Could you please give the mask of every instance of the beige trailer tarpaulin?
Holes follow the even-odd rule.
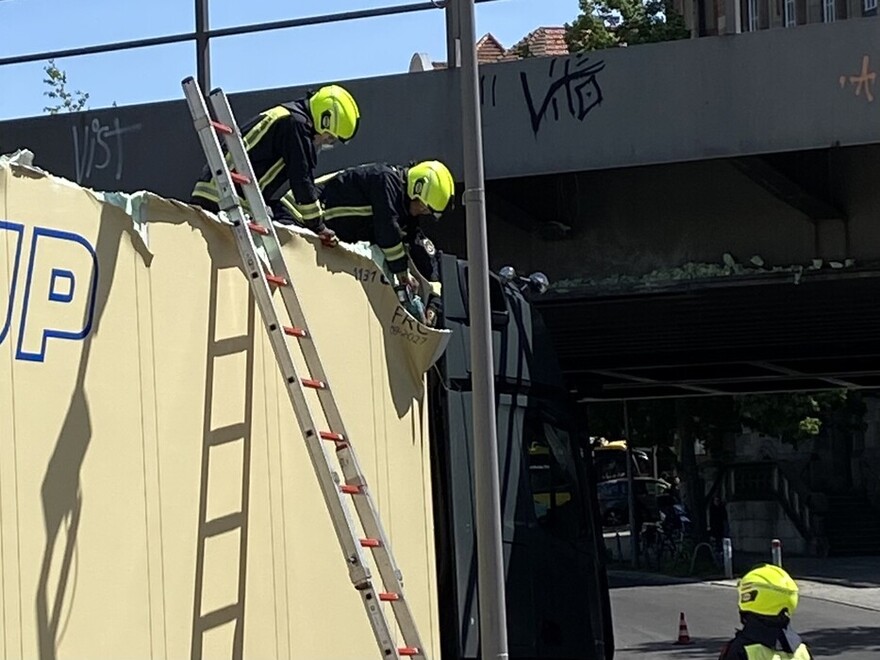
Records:
[[[149,194],[132,196],[95,193],[31,167],[0,163],[0,570],[0,658],[294,658],[372,658],[378,651],[360,601],[351,584],[258,312],[254,307],[229,228],[197,209]],[[366,249],[325,249],[309,236],[290,233],[284,242],[285,255],[333,388],[392,541],[424,642],[434,657],[440,655],[424,374],[445,348],[449,333],[424,328],[403,312]]]

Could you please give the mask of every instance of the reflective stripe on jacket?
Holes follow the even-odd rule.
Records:
[[[316,182],[319,188],[324,220],[330,228],[334,230],[340,240],[351,243],[361,241],[366,241],[377,245],[383,252],[391,272],[397,274],[407,270],[407,252],[404,246],[404,239],[417,228],[417,221],[409,215],[408,201],[405,192],[405,178],[403,170],[384,164],[367,164],[349,168],[320,177]],[[293,211],[289,192],[282,197],[282,204],[299,220],[299,216]]]
[[[765,625],[759,621],[754,619],[746,622],[743,629],[737,632],[735,638],[726,644],[719,656],[719,660],[812,660],[812,656],[808,648],[797,633],[788,628],[781,629]]]
[[[241,127],[244,143],[253,167],[258,186],[267,202],[279,198],[283,190],[290,190],[289,201],[305,225],[318,231],[323,229],[321,221],[321,207],[318,201],[319,192],[314,181],[314,175],[317,164],[317,154],[312,138],[314,132],[311,120],[306,110],[305,101],[295,101],[270,108],[251,119]],[[205,167],[192,192],[193,198],[209,200],[215,204],[219,202],[218,192],[209,169]],[[227,164],[231,165],[231,156],[226,154]]]

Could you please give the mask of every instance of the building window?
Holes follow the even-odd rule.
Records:
[[[823,22],[829,23],[835,21],[835,0],[823,0]]]
[[[864,12],[868,12],[877,10],[878,6],[878,0],[864,0]]]
[[[797,22],[796,19],[796,0],[785,0],[784,9],[784,26],[787,27],[795,26]],[[877,0],[864,0],[869,1],[877,2]]]
[[[749,26],[748,24],[749,31],[755,31],[759,30],[759,9],[758,0],[748,0],[748,18]]]

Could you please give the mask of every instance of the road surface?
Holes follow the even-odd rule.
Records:
[[[615,634],[616,660],[679,658],[717,658],[722,643],[731,637],[738,623],[735,592],[731,587],[700,583],[679,584],[674,583],[646,585],[639,577],[625,577],[615,574],[610,577],[612,589],[611,596]],[[845,660],[867,660],[880,658],[880,612],[803,596],[794,619],[794,627],[804,638],[817,658],[839,658]],[[691,639],[694,643],[688,646],[674,646],[678,634],[679,614],[684,611]],[[654,582],[662,582],[663,578],[654,578]]]

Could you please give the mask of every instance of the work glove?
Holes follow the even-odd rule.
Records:
[[[421,323],[427,324],[427,319],[425,315],[425,306],[421,299],[414,295],[411,285],[397,283],[394,287],[394,292],[397,296],[397,299],[402,307]]]
[[[406,309],[412,309],[414,302],[413,297],[409,286],[404,283],[399,283],[394,286],[394,290],[401,305]]]
[[[425,324],[431,327],[435,327],[442,309],[442,300],[438,295],[431,294],[429,298],[425,313]]]
[[[333,230],[325,227],[323,230],[316,232],[323,246],[328,247],[336,247],[339,242],[338,238]]]

